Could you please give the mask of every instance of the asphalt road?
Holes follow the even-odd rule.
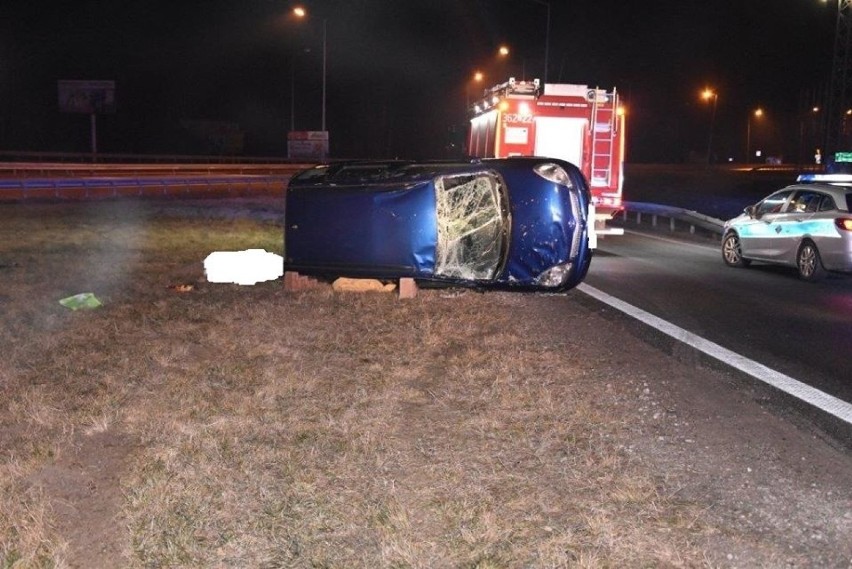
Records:
[[[586,281],[590,285],[704,338],[846,401],[852,403],[852,361],[848,347],[852,339],[852,277],[832,276],[822,282],[814,284],[799,281],[794,270],[753,263],[749,268],[737,269],[724,266],[718,246],[711,242],[701,243],[628,231],[625,235],[602,240]]]

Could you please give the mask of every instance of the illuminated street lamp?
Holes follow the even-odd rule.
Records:
[[[707,159],[708,166],[710,164],[712,153],[712,143],[714,126],[716,110],[718,98],[718,94],[710,88],[705,88],[701,95],[702,99],[709,102],[712,98],[712,112],[708,138]]]
[[[750,155],[751,125],[751,120],[753,115],[755,119],[763,116],[763,110],[760,108],[758,108],[748,115],[747,122],[747,133],[746,156],[746,164],[750,164]]]
[[[473,74],[471,80],[467,84],[465,88],[465,93],[466,99],[465,104],[465,108],[468,109],[470,108],[470,88],[471,84],[477,85],[481,84],[484,80],[484,76],[483,72],[477,70]]]
[[[813,156],[814,162],[818,165],[822,163],[822,151],[820,142],[826,142],[822,137],[825,136],[823,120],[821,107],[814,105],[810,109],[802,111],[799,115],[799,149],[798,158],[801,165],[809,162],[811,158],[806,158],[806,146],[811,148],[815,153]]]
[[[290,100],[291,104],[290,115],[291,122],[290,127],[290,132],[295,131],[295,56],[294,54],[291,66],[291,75],[290,88],[291,86]],[[293,16],[298,19],[303,19],[306,15],[306,11],[301,6],[296,6],[292,11]]]
[[[509,46],[505,44],[500,44],[497,49],[494,61],[489,68],[495,70],[495,75],[504,76],[507,80],[509,74],[508,65],[509,57],[511,53]]]

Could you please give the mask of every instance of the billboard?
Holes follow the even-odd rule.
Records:
[[[293,159],[300,159],[321,160],[327,157],[329,152],[329,140],[328,131],[292,131],[288,133],[288,158]]]
[[[94,81],[58,80],[58,87],[59,107],[61,112],[93,114],[115,113],[115,81]]]

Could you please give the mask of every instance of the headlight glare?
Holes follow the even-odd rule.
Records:
[[[547,180],[564,186],[571,187],[572,185],[569,176],[562,167],[554,163],[543,163],[535,165],[534,169],[535,173]]]
[[[571,272],[572,267],[572,263],[569,262],[564,264],[556,265],[542,273],[536,280],[537,284],[544,287],[558,287],[563,285],[567,280]]]

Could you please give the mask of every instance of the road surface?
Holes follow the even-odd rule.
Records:
[[[852,339],[852,277],[832,276],[822,282],[814,284],[800,281],[794,270],[754,263],[750,268],[737,269],[724,266],[718,245],[710,241],[703,243],[629,231],[622,237],[602,240],[586,281],[590,285],[704,338],[846,401],[852,403],[852,359],[849,355],[849,344]]]

